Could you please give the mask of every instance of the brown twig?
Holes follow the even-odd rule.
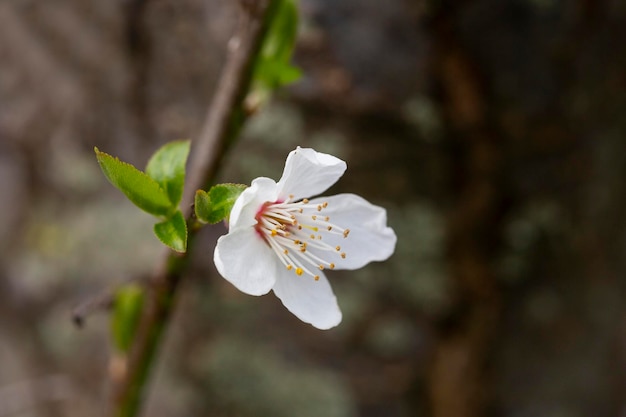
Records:
[[[94,313],[108,310],[113,306],[114,294],[110,289],[104,292],[88,299],[74,307],[71,312],[71,317],[74,324],[79,328],[83,327],[87,318]]]
[[[269,8],[270,0],[259,0],[252,3],[246,1],[237,33],[230,41],[227,59],[203,128],[199,137],[192,144],[191,156],[184,196],[182,202],[183,211],[187,220],[191,218],[193,201],[196,190],[204,187],[212,181],[218,168],[220,160],[237,131],[244,118],[243,101],[249,89],[252,67],[264,36]],[[164,329],[172,313],[176,291],[189,259],[188,253],[183,255],[173,253],[167,250],[148,282],[145,306],[130,351],[125,371],[114,381],[114,399],[115,403],[113,415],[119,417],[129,417],[137,414],[144,386]],[[188,249],[192,247],[194,231],[190,230]]]

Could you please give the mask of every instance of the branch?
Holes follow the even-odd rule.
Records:
[[[229,42],[228,55],[217,89],[200,135],[192,144],[190,164],[182,204],[184,216],[190,222],[195,191],[211,183],[216,173],[222,156],[238,131],[245,117],[243,102],[249,88],[252,68],[265,34],[271,0],[259,0],[254,2],[246,1],[236,35]],[[114,409],[112,415],[118,417],[131,417],[137,415],[145,385],[166,325],[172,313],[178,284],[187,266],[195,232],[191,227],[187,254],[177,254],[167,250],[148,282],[145,306],[130,351],[126,368],[120,375],[112,375],[114,387]]]

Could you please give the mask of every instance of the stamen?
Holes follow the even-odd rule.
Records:
[[[256,229],[265,240],[288,271],[294,271],[298,276],[307,275],[318,281],[321,276],[311,272],[317,269],[321,271],[327,268],[335,270],[336,264],[330,261],[329,257],[340,256],[343,260],[347,256],[345,252],[341,252],[341,246],[332,246],[322,240],[324,235],[340,235],[347,239],[350,231],[330,222],[330,216],[321,216],[313,213],[319,212],[328,207],[328,201],[320,204],[309,204],[309,199],[303,199],[298,202],[290,202],[295,197],[289,194],[289,198],[284,201],[264,204],[256,218],[257,222]],[[308,269],[309,264],[316,269]]]
[[[324,218],[320,218],[319,216],[314,215],[310,217],[318,224],[322,226],[328,230],[328,231],[332,231],[333,234],[343,234],[347,235],[344,229],[335,224],[329,222],[330,218],[329,216],[325,216]]]

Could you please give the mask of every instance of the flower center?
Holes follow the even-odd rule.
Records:
[[[265,240],[288,270],[293,270],[299,277],[305,273],[317,280],[321,277],[312,271],[328,268],[333,269],[336,265],[331,261],[335,257],[346,258],[346,253],[341,251],[341,246],[332,246],[322,240],[324,235],[341,235],[345,238],[349,236],[349,229],[344,229],[330,222],[330,217],[323,214],[324,209],[328,206],[327,202],[320,204],[311,204],[307,198],[297,202],[291,202],[294,196],[290,195],[287,200],[264,204],[255,216],[257,221],[256,230]],[[314,254],[310,249],[314,249]]]

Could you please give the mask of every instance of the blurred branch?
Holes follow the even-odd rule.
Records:
[[[437,54],[434,62],[442,93],[442,104],[448,123],[451,154],[453,205],[447,227],[447,253],[456,294],[452,311],[439,327],[439,335],[430,371],[429,392],[433,417],[475,417],[484,415],[490,397],[487,367],[489,354],[500,318],[500,295],[494,269],[494,258],[507,208],[502,171],[502,141],[488,117],[489,98],[488,91],[473,60],[464,50],[454,30],[455,9],[442,8],[434,20],[434,32],[437,38]]]
[[[81,327],[84,325],[86,318],[96,312],[109,310],[112,306],[114,301],[114,293],[111,291],[106,291],[85,301],[73,308],[71,314],[72,320],[77,327]]]
[[[214,97],[200,135],[192,144],[192,148],[185,192],[182,203],[183,211],[189,223],[195,191],[212,182],[221,159],[245,118],[243,103],[249,88],[252,67],[264,36],[270,0],[259,0],[255,2],[246,1],[242,8],[241,19],[236,35],[229,42],[227,59]],[[166,251],[149,281],[144,310],[130,352],[125,370],[119,375],[112,375],[114,386],[114,409],[112,415],[119,417],[135,416],[138,411],[148,375],[154,361],[155,354],[162,339],[163,331],[174,309],[174,301],[179,282],[189,261],[189,254],[193,244],[194,230],[190,227],[189,248],[187,254],[181,255]]]

